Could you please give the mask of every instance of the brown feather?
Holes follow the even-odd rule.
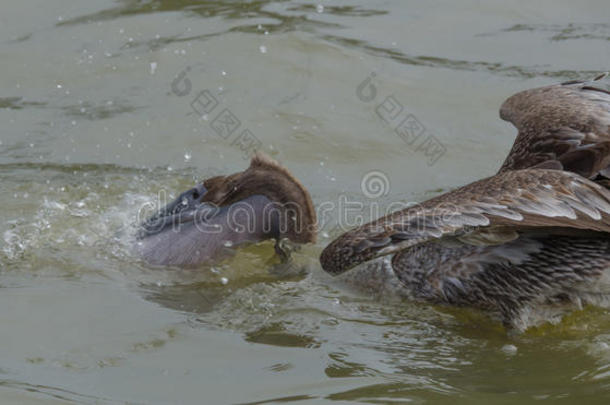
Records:
[[[264,195],[273,202],[278,204],[279,209],[283,211],[281,228],[284,232],[280,235],[298,243],[313,243],[316,239],[316,213],[308,191],[287,169],[269,157],[258,151],[252,159],[249,169],[227,176],[219,176],[203,181],[207,191],[202,201],[222,206],[230,205],[253,195]]]
[[[519,132],[511,150],[499,172],[528,168],[538,165],[548,160],[556,160],[562,163],[564,169],[580,174],[588,178],[593,178],[610,165],[610,93],[606,90],[591,86],[589,82],[569,82],[560,84],[527,90],[513,95],[504,102],[500,110],[501,119],[512,122]],[[600,75],[592,81],[602,80],[606,75]]]
[[[320,259],[323,267],[328,272],[337,274],[347,270],[362,262],[432,240],[444,237],[470,235],[471,240],[477,237],[471,233],[484,229],[488,233],[496,227],[502,227],[502,232],[517,231],[521,229],[558,227],[610,232],[610,191],[599,185],[573,173],[554,170],[532,169],[503,172],[489,178],[481,180],[426,201],[417,206],[393,213],[344,234],[334,241],[323,251]],[[493,238],[487,234],[486,239]],[[504,237],[498,236],[499,241]]]

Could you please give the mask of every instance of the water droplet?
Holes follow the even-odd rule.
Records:
[[[226,76],[227,73],[225,72],[227,71],[223,71],[221,72],[222,76]]]
[[[223,245],[226,247],[231,247],[233,246],[233,242],[229,241],[225,241]]]
[[[259,48],[260,52],[264,54],[267,53],[267,47],[263,45],[262,44]]]
[[[229,284],[228,283],[229,280],[225,277],[222,277],[220,280],[223,285]]]
[[[157,67],[157,63],[155,62],[151,62],[150,65],[150,74],[153,75],[155,74]]]
[[[316,11],[319,13],[323,13],[324,11],[324,6],[322,4],[318,4],[316,7]]]
[[[502,346],[501,351],[506,354],[509,355],[514,355],[516,354],[518,350],[516,346],[511,344],[507,344],[507,345]]]
[[[190,161],[192,157],[192,155],[188,152],[187,152],[184,154],[184,158],[185,162],[190,162]]]

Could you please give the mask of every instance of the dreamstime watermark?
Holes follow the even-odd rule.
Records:
[[[393,129],[393,130],[406,144],[410,149],[417,153],[423,153],[426,158],[429,166],[433,165],[446,153],[446,148],[434,135],[430,134],[421,122],[412,114],[405,110],[404,106],[398,101],[394,95],[389,95],[375,107],[375,112],[378,117]],[[372,83],[377,74],[372,72],[356,87],[356,94],[359,100],[366,103],[369,103],[377,99],[377,87]]]
[[[199,91],[189,104],[194,113],[203,118],[209,122],[209,126],[217,136],[227,141],[230,141],[230,145],[238,148],[242,153],[243,158],[247,159],[258,149],[262,146],[262,142],[247,128],[244,128],[240,119],[227,107],[223,107],[219,101],[208,88]],[[171,90],[173,94],[179,97],[184,97],[191,94],[193,87],[192,83],[188,75],[191,69],[187,67],[175,77],[171,84]],[[216,115],[210,121],[208,116],[213,113]]]
[[[396,201],[383,206],[376,200],[389,194],[390,188],[389,178],[384,172],[374,170],[367,173],[361,178],[361,194],[369,201],[361,201],[343,194],[334,201],[323,201],[315,207],[315,221],[312,215],[306,212],[304,207],[292,202],[283,204],[265,199],[243,200],[222,208],[210,203],[194,203],[183,195],[173,202],[168,203],[168,194],[164,189],[158,192],[156,201],[143,204],[137,212],[137,223],[142,224],[140,236],[154,235],[162,231],[182,232],[184,226],[194,225],[199,232],[209,234],[238,233],[242,232],[268,234],[272,233],[297,235],[305,233],[321,232],[332,224],[333,233],[339,230],[343,232],[359,227],[372,220],[402,211],[400,222],[401,232],[417,233],[438,225],[445,224],[461,212],[454,204],[445,204],[423,211],[417,204],[410,202]],[[202,196],[194,195],[195,201]]]

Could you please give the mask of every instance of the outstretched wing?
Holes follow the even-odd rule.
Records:
[[[419,205],[396,212],[343,234],[323,250],[320,259],[322,266],[328,273],[339,274],[363,262],[381,256],[391,254],[406,248],[447,237],[455,237],[468,244],[475,245],[498,245],[516,239],[520,231],[541,228],[570,228],[610,232],[610,191],[599,185],[573,173],[555,170],[530,169],[503,172],[426,201]]]
[[[610,91],[594,87],[592,82],[605,78],[605,73],[588,82],[570,82],[522,91],[508,98],[501,107],[500,114],[501,118],[512,123],[520,131],[508,156],[502,166],[500,172],[534,167],[548,161],[558,161],[563,169],[577,173],[591,179],[610,166]]]

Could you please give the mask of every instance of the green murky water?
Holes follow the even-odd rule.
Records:
[[[394,201],[418,201],[496,171],[514,139],[514,129],[498,118],[497,108],[506,97],[525,88],[573,78],[585,78],[610,68],[610,6],[607,1],[477,2],[351,1],[110,1],[35,0],[3,4],[0,20],[0,206],[0,403],[71,403],[462,403],[499,404],[536,401],[550,403],[608,403],[610,399],[610,312],[589,308],[561,322],[509,338],[498,324],[475,312],[419,305],[385,294],[361,293],[322,273],[316,256],[336,233],[337,210],[324,214],[318,245],[306,247],[296,256],[299,272],[281,277],[268,272],[273,263],[271,242],[259,244],[216,266],[187,271],[152,268],[141,263],[129,253],[129,234],[142,207],[153,205],[162,190],[171,197],[205,176],[242,170],[248,163],[243,156],[253,142],[289,167],[310,190],[317,206],[346,197],[361,202],[365,218]],[[378,114],[388,97],[416,122],[433,149],[406,143]],[[241,123],[239,129],[225,137],[214,130],[213,120],[225,109]],[[363,194],[361,180],[372,172],[382,177],[382,194]],[[207,117],[193,111],[204,89],[218,105]],[[358,87],[368,77],[375,89]],[[249,144],[239,135],[249,129]]]

